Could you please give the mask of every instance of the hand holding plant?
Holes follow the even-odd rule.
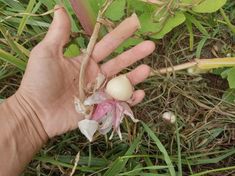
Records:
[[[56,7],[54,19],[48,32],[44,40],[40,43],[32,50],[27,69],[20,88],[17,93],[21,95],[35,111],[49,137],[53,137],[74,129],[77,128],[77,123],[84,118],[84,117],[76,112],[74,106],[74,98],[78,92],[78,81],[80,66],[80,62],[84,56],[80,56],[75,58],[65,58],[63,55],[63,46],[68,42],[70,33],[70,22],[68,16],[62,7]],[[112,53],[118,46],[135,32],[139,25],[138,18],[134,15],[133,15],[124,21],[115,29],[96,44],[87,68],[86,71],[86,79],[89,83],[94,82],[99,73],[103,73],[108,78],[112,77],[128,66],[152,53],[155,47],[153,42],[145,41],[140,44],[103,64],[99,65],[99,63]],[[127,74],[128,78],[133,85],[138,84],[148,77],[151,69],[145,65],[141,65]],[[132,106],[143,100],[145,94],[143,90],[138,90],[133,93],[133,97]]]

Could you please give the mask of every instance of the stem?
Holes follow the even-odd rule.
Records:
[[[191,61],[193,62],[190,62],[174,66],[165,68],[163,68],[156,70],[152,69],[150,73],[150,76],[153,76],[161,74],[171,73],[175,71],[178,71],[187,69],[193,67],[197,65],[197,62],[195,61]]]
[[[231,67],[235,66],[235,57],[230,57],[226,58],[222,58],[208,59],[196,59],[196,60],[198,64],[198,69],[204,70],[208,70],[217,68],[226,67]]]
[[[228,58],[223,58],[205,59],[196,59],[193,61],[178,65],[170,67],[158,69],[156,70],[152,69],[150,73],[150,76],[155,76],[161,74],[171,73],[177,71],[183,70],[194,67],[198,69],[199,70],[209,70],[217,68],[227,67],[231,67],[235,66],[235,57],[232,57]]]
[[[234,34],[235,34],[235,26],[231,23],[229,19],[222,8],[220,8],[220,12],[226,22],[227,25]]]
[[[73,176],[76,170],[78,163],[80,159],[80,152],[78,152],[76,156],[74,165],[70,174],[70,176]]]
[[[106,0],[106,1],[103,7],[99,12],[97,17],[97,21],[95,25],[94,30],[89,43],[83,59],[81,65],[79,79],[79,97],[82,103],[84,101],[85,97],[85,73],[90,57],[96,43],[101,25],[100,22],[102,18],[103,15],[108,7],[112,2],[112,0]]]

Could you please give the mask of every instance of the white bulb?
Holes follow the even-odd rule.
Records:
[[[176,117],[174,113],[169,111],[170,112],[167,112],[163,113],[162,118],[167,121],[173,124],[176,122]]]
[[[107,84],[105,92],[111,96],[115,99],[122,101],[126,101],[130,99],[133,93],[133,88],[131,83],[127,77],[125,76],[127,75],[120,75],[110,80]]]

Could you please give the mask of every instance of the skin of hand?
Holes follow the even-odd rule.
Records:
[[[75,111],[74,102],[74,98],[78,92],[78,81],[80,66],[81,56],[74,58],[65,58],[63,55],[63,48],[69,40],[71,27],[69,18],[64,8],[56,5],[53,21],[44,39],[32,50],[24,77],[17,93],[20,97],[23,97],[37,115],[41,122],[43,127],[50,138],[64,133],[77,128],[78,121],[84,118]],[[108,61],[99,65],[99,63],[112,53],[119,45],[132,35],[139,28],[139,22],[137,17],[135,14],[126,19],[96,44],[91,57],[87,69],[86,76],[87,82],[93,82],[100,71],[109,78],[115,75],[125,68],[150,54],[154,51],[155,47],[154,43],[150,41],[144,41],[131,49]],[[127,75],[133,85],[137,84],[145,80],[148,76],[150,72],[150,68],[146,65],[140,65],[135,69],[128,73]],[[133,95],[133,106],[143,100],[145,94],[143,90],[136,90]]]

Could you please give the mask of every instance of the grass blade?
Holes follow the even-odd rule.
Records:
[[[157,170],[166,169],[169,167],[167,166],[149,166],[147,167],[143,167],[135,169],[132,170],[118,175],[121,175],[119,176],[129,175],[133,174],[133,172],[145,170]],[[155,174],[157,175],[156,172]]]
[[[129,159],[130,158],[124,158],[126,159],[121,158],[117,158],[119,159],[116,159],[106,172],[105,172],[103,176],[115,176],[122,171],[122,170],[125,166]],[[124,157],[130,155],[135,151],[136,147],[138,147],[139,144],[142,136],[142,134],[136,138],[130,147],[125,154]]]
[[[231,170],[235,170],[235,166],[233,166],[229,167],[221,168],[209,170],[202,172],[191,175],[192,176],[198,176],[209,175],[207,174],[218,172]]]
[[[30,16],[28,15],[24,15],[22,18],[22,19],[18,28],[17,34],[18,34],[19,37],[22,33],[26,25],[27,21]],[[30,0],[27,7],[25,11],[25,13],[31,13],[36,2],[36,0]]]
[[[185,15],[187,19],[188,20],[192,22],[190,23],[193,23],[198,30],[203,34],[206,36],[210,36],[209,35],[207,31],[201,23],[194,17],[187,13],[185,13]]]
[[[201,56],[201,52],[203,48],[203,47],[205,44],[208,38],[207,36],[206,36],[202,38],[197,47],[196,54],[196,58],[200,58]]]
[[[11,63],[13,65],[14,65],[21,70],[24,71],[26,67],[26,63],[23,61],[19,59],[18,59],[12,55],[8,53],[1,49],[0,50],[0,60],[4,60],[3,61]]]
[[[22,59],[26,61],[27,59],[27,58],[18,46],[17,46],[12,38],[8,32],[2,24],[0,24],[0,30],[4,37],[7,41],[9,45]]]
[[[189,41],[190,51],[193,51],[194,42],[194,38],[192,25],[191,20],[190,22],[187,18],[186,20],[186,24],[185,22],[188,31],[189,33],[189,38],[190,36]]]
[[[165,148],[162,144],[158,138],[150,128],[143,122],[141,122],[145,130],[148,134],[153,140],[157,146],[158,148],[162,153],[164,157],[164,159],[167,165],[170,172],[171,176],[176,176],[176,173],[174,167],[170,158]]]

